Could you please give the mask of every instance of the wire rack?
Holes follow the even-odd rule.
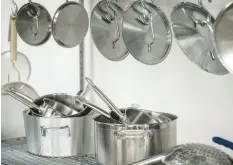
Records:
[[[25,144],[26,140],[25,138],[19,138],[15,139],[2,141],[1,148],[1,161],[3,165],[97,165],[92,155],[88,155],[76,157],[62,158],[54,158],[42,157],[31,154],[27,152],[26,143]]]

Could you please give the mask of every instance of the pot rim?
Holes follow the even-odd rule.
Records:
[[[169,117],[171,116],[172,118],[170,122],[161,123],[159,124],[155,123],[149,124],[139,124],[127,125],[127,127],[133,127],[134,126],[144,128],[147,126],[149,126],[149,129],[154,128],[152,129],[157,129],[168,128],[166,127],[172,124],[177,122],[178,116],[174,115],[175,114],[160,112],[154,111],[142,109],[138,109],[140,110],[144,110],[142,111],[153,113],[151,114],[156,113],[161,113],[165,115],[169,115]],[[112,123],[107,123],[106,121],[106,123],[99,121],[96,120],[102,116],[103,117],[104,117],[103,115],[99,115],[93,119],[96,124],[97,122],[98,126],[108,128],[125,128],[126,126],[124,124]],[[123,108],[119,110],[124,110],[128,108]]]

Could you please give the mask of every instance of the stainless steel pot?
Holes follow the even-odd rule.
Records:
[[[25,128],[27,141],[28,152],[38,155],[50,157],[64,157],[82,155],[90,154],[94,153],[94,123],[93,118],[98,114],[91,111],[87,116],[81,117],[52,118],[48,117],[40,117],[32,115],[29,109],[23,112]],[[66,94],[51,94],[39,98],[34,101],[35,104],[39,105],[43,104],[43,98],[49,98],[61,102],[66,105],[76,110],[80,110],[80,106],[75,100],[75,96],[70,95]]]
[[[145,125],[129,125],[117,124],[103,116],[99,116],[95,118],[95,154],[96,160],[99,164],[116,165],[124,165],[132,163],[149,157],[154,155],[159,154],[173,147],[177,144],[177,127],[176,129],[177,121],[177,116],[170,114],[164,114],[172,120],[166,123]],[[148,113],[153,114],[153,112],[149,111],[144,111]]]

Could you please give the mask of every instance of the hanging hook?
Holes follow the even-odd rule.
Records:
[[[32,28],[31,26],[32,34],[34,38],[35,39],[38,33],[39,25],[38,18],[40,14],[40,9],[36,4],[31,1],[33,0],[28,0],[29,3],[33,8],[28,12],[29,16],[33,18],[33,22],[34,24]]]
[[[21,76],[19,71],[16,67],[14,62],[11,60],[10,60],[14,69],[17,73],[18,81],[22,80],[21,79]],[[8,84],[10,81],[10,74],[8,72]]]
[[[202,20],[199,18],[197,18],[194,16],[191,17],[193,22],[196,24],[198,24],[203,27],[206,26],[207,26],[209,30],[211,33],[211,34],[215,33],[213,32],[212,21],[212,17],[210,13],[208,11],[204,6],[203,4],[203,0],[198,0],[198,2],[199,6],[200,6],[205,9],[208,13],[207,19],[206,20]],[[214,49],[213,49],[209,51],[208,50],[208,54],[211,56],[212,60],[215,60],[214,51]],[[209,3],[213,2],[211,1],[213,0],[208,0]]]
[[[148,45],[148,51],[151,52],[151,48],[152,46],[155,42],[155,37],[153,23],[153,14],[151,10],[147,7],[144,0],[140,0],[140,2],[142,6],[149,14],[149,18],[147,17],[145,13],[141,16],[140,15],[140,20],[145,24],[149,23],[150,25],[152,37],[153,38],[152,40]],[[154,2],[153,0],[151,1]]]
[[[116,43],[119,41],[120,37],[120,32],[119,23],[117,17],[118,17],[117,13],[112,7],[109,1],[110,0],[106,0],[107,5],[112,12],[114,13],[114,17],[112,18],[109,12],[107,16],[109,18],[107,19],[111,19],[110,20],[115,22],[116,27],[117,35],[116,39],[113,41],[113,49],[117,48],[116,47]]]
[[[15,16],[16,16],[18,11],[18,7],[14,0],[11,0],[11,2],[13,6],[13,8],[11,8],[11,14]]]

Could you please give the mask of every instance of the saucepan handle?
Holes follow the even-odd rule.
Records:
[[[39,127],[41,128],[41,136],[45,136],[44,137],[50,132],[55,131],[60,131],[61,136],[62,135],[65,135],[69,137],[71,136],[71,132],[69,127],[67,124],[66,126],[56,127],[49,127],[43,126]]]
[[[213,142],[218,143],[216,144],[222,145],[226,147],[231,149],[232,151],[233,149],[233,143],[227,140],[220,137],[213,137]]]

